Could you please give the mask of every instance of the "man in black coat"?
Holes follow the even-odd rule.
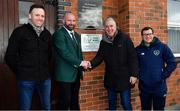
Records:
[[[49,31],[43,26],[45,19],[45,10],[43,6],[34,4],[30,7],[29,14],[29,23],[21,26],[15,29],[11,35],[7,49],[6,53],[5,58],[7,64],[10,68],[16,75],[17,79],[17,83],[18,93],[20,105],[20,110],[29,110],[31,107],[31,103],[32,97],[34,90],[37,90],[40,96],[41,104],[43,110],[50,110],[50,102],[51,82],[49,68],[49,63],[51,56],[51,35]]]
[[[96,56],[95,57],[91,62],[89,67],[93,68],[100,64],[104,59],[105,65],[105,70],[104,83],[106,90],[107,88],[108,93],[109,109],[111,110],[115,110],[116,108],[116,104],[117,94],[120,93],[121,98],[121,102],[125,110],[132,110],[131,101],[130,102],[131,89],[131,85],[134,85],[137,80],[138,72],[138,64],[136,52],[133,43],[128,35],[124,33],[117,29],[115,20],[110,17],[105,20],[105,33],[101,42],[100,41],[100,46]]]

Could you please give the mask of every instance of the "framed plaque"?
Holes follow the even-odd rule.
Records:
[[[103,28],[102,17],[102,0],[78,0],[78,27],[82,29],[101,29]]]
[[[28,1],[18,1],[19,9],[19,24],[29,23],[28,22],[28,18],[29,10],[30,6],[34,4],[34,2]]]
[[[81,34],[81,43],[82,51],[85,52],[89,52],[98,51],[100,42],[102,39],[102,34]]]

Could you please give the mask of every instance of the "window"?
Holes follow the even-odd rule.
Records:
[[[19,8],[19,24],[29,23],[28,22],[28,18],[29,8],[33,3],[34,2],[28,1],[19,0],[18,2]]]
[[[180,10],[179,12],[180,8],[180,0],[168,0],[168,44],[169,46],[172,50],[175,56],[176,57],[180,57],[180,42],[179,44],[180,40]]]

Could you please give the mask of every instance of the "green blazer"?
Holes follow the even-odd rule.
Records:
[[[76,38],[78,44],[75,44],[72,39],[68,32],[67,31],[63,26],[62,28],[57,30],[54,34],[53,37],[53,41],[55,52],[55,78],[57,81],[68,82],[73,82],[75,81],[78,74],[80,74],[82,77],[82,68],[79,66],[81,62],[83,59],[81,45],[81,41],[80,36],[79,34],[75,32],[74,34]]]

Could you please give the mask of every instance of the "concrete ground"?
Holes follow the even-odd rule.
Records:
[[[180,111],[180,104],[175,104],[177,105],[173,105],[165,108],[165,111],[171,110],[174,111]]]

